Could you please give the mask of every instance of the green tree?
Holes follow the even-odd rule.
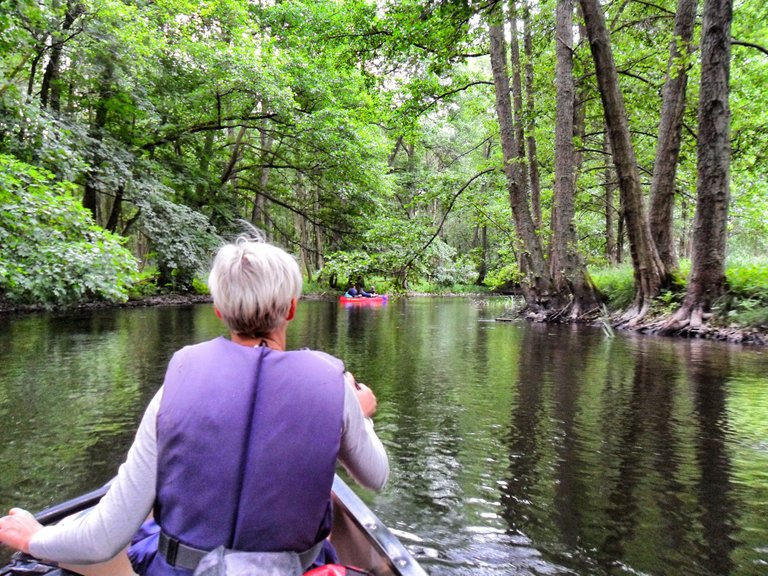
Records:
[[[87,211],[72,197],[75,187],[70,183],[56,182],[52,174],[19,161],[7,155],[0,155],[0,244],[3,248],[0,264],[0,293],[10,301],[23,304],[70,305],[97,299],[116,301],[126,300],[129,287],[136,278],[136,260],[123,246],[120,238],[103,230],[94,224]]]

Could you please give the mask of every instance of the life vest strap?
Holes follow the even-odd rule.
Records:
[[[168,536],[165,532],[161,531],[159,535],[158,551],[171,566],[182,568],[192,571],[194,571],[200,561],[209,551],[192,547],[182,543],[176,538]]]

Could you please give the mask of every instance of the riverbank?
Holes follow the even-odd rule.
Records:
[[[641,333],[661,338],[688,339],[701,339],[753,346],[763,346],[768,345],[768,330],[752,327],[722,327],[703,325],[697,329],[691,329],[668,335],[660,335],[658,326],[664,321],[661,317],[645,324],[630,327],[620,321],[620,314],[608,320],[591,318],[574,322],[603,329],[608,334],[612,336],[614,332]],[[537,317],[521,313],[495,318],[500,322],[510,322],[523,319],[532,322],[546,322]],[[551,323],[568,323],[563,320]]]
[[[621,322],[621,313],[617,312],[606,317],[597,315],[580,319],[578,323],[601,328],[608,333],[619,332],[632,332],[653,335],[663,338],[676,338],[703,339],[752,346],[768,346],[768,329],[760,327],[738,326],[719,326],[712,322],[704,324],[697,329],[691,329],[670,335],[659,336],[658,329],[665,319],[662,315],[654,317],[637,326],[629,327]],[[39,305],[17,305],[0,298],[0,315],[24,314],[51,311],[65,313],[78,310],[167,306],[183,306],[212,302],[210,295],[200,294],[165,294],[144,297],[116,303],[103,301],[88,302],[69,309],[52,309]],[[523,311],[514,309],[508,314],[495,319],[501,322],[523,320],[533,322],[544,322],[540,317],[527,314]],[[466,297],[481,299],[495,295],[486,293],[474,295],[463,293],[438,295],[443,296]],[[307,299],[333,299],[337,297],[327,293],[319,294],[312,293],[301,296]],[[435,294],[413,293],[404,297],[420,297],[435,296]]]
[[[207,295],[193,294],[163,294],[128,300],[123,302],[93,301],[79,304],[70,308],[52,308],[41,305],[21,305],[10,302],[0,297],[0,314],[20,314],[44,312],[61,312],[65,313],[78,310],[84,310],[114,308],[149,307],[162,306],[173,306],[190,305],[211,302],[211,297]]]
[[[763,346],[768,345],[768,328],[762,327],[732,325],[728,326],[718,325],[717,319],[707,322],[696,328],[685,327],[670,334],[661,334],[661,328],[671,316],[665,315],[658,315],[652,316],[635,325],[629,324],[624,318],[624,311],[618,311],[608,315],[596,313],[576,320],[546,320],[539,315],[529,314],[524,311],[520,311],[501,318],[497,318],[498,321],[512,321],[518,319],[524,319],[531,322],[554,323],[578,323],[600,328],[611,335],[615,332],[640,333],[662,338],[687,339],[700,339],[754,346]]]
[[[658,318],[635,327],[625,328],[619,325],[616,329],[621,330],[633,331],[663,337],[713,340],[737,344],[763,346],[768,344],[768,330],[755,327],[721,326],[705,323],[697,328],[687,328],[668,335],[659,334],[659,328],[667,318]]]

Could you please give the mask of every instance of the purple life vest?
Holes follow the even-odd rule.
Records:
[[[221,338],[182,349],[174,355],[167,370],[161,404],[157,417],[158,473],[154,516],[166,534],[189,546],[210,551],[220,545],[242,551],[305,551],[328,535],[331,525],[331,491],[340,444],[344,399],[343,362],[324,353],[307,350],[283,352],[263,347],[249,348]],[[190,573],[169,565],[159,553],[146,571],[150,576]]]

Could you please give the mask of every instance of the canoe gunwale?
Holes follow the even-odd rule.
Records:
[[[334,508],[334,521],[331,539],[338,551],[342,563],[370,570],[376,576],[428,576],[398,539],[340,477],[336,475],[333,483],[332,496]],[[54,505],[35,514],[35,518],[43,525],[54,524],[68,517],[86,510],[96,505],[109,489],[109,483],[97,489],[61,503]],[[72,573],[52,567],[50,574],[63,576]],[[10,565],[0,566],[0,574],[14,574],[8,571]]]
[[[400,541],[340,477],[336,475],[333,482],[334,518],[333,531],[338,530],[344,522],[349,521],[353,522],[357,532],[363,535],[378,557],[368,559],[368,566],[363,565],[367,559],[363,559],[358,565],[371,571],[378,576],[428,576],[424,570],[407,550]],[[332,531],[331,540],[339,551],[339,555],[344,563],[355,565],[356,558],[344,558],[344,551],[338,543],[334,542],[334,535]]]

